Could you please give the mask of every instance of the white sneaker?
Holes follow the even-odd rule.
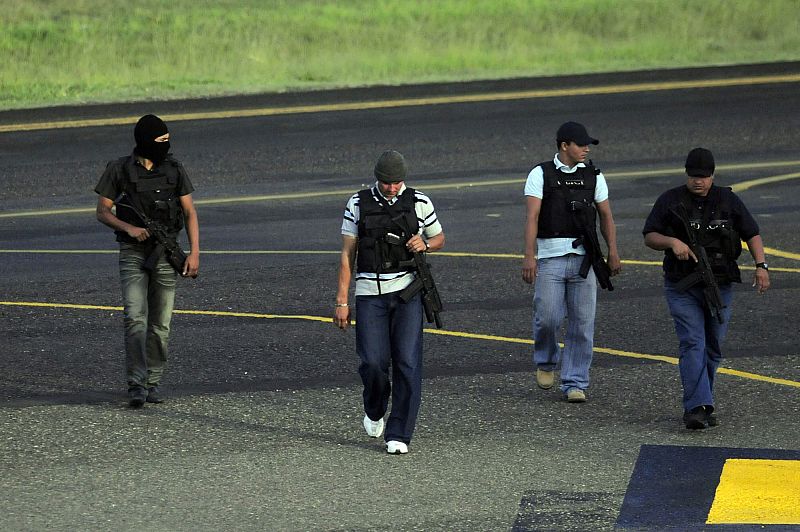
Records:
[[[364,427],[366,431],[369,436],[375,438],[379,437],[383,433],[384,427],[384,422],[383,418],[377,421],[373,421],[365,414],[363,422]]]
[[[387,452],[390,454],[408,454],[408,448],[406,444],[399,441],[392,440],[387,442]]]

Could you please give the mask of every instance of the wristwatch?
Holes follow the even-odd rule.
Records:
[[[755,264],[755,268],[761,268],[767,271],[769,270],[768,265],[766,262],[759,262]]]

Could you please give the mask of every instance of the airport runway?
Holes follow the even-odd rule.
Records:
[[[0,466],[0,530],[572,530],[791,530],[800,526],[797,465],[800,458],[800,356],[796,318],[800,296],[800,234],[797,230],[800,161],[793,132],[800,130],[800,63],[422,86],[0,113]],[[429,257],[446,306],[443,329],[426,331],[424,400],[410,454],[390,457],[363,430],[353,331],[339,332],[330,322],[336,286],[341,216],[347,197],[370,182],[373,162],[386,147],[403,151],[411,167],[408,183],[431,196],[447,237],[446,249]],[[532,289],[520,280],[525,177],[534,164],[553,157],[555,129],[566,120],[582,121],[600,142],[591,155],[608,179],[624,271],[614,281],[616,291],[599,293],[592,383],[586,405],[566,404],[557,392],[536,389],[531,369]],[[192,176],[201,226],[201,276],[179,282],[165,403],[131,412],[124,397],[122,320],[113,233],[94,219],[94,187],[107,161],[130,152],[134,119],[151,111],[167,117],[174,151]],[[741,259],[745,283],[736,287],[734,313],[717,391],[720,427],[692,433],[682,425],[675,337],[661,290],[660,255],[642,244],[643,221],[658,193],[682,182],[684,155],[695,146],[709,147],[717,157],[716,184],[734,187],[757,218],[768,252],[773,288],[762,297],[751,289],[752,263],[746,252]],[[747,481],[750,470],[786,488],[767,495]],[[765,498],[767,510],[748,514],[728,508],[755,508]],[[731,491],[745,498],[732,506]]]

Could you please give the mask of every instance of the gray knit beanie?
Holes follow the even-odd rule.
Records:
[[[380,181],[386,183],[397,183],[405,180],[407,176],[407,168],[405,160],[402,154],[394,150],[388,150],[382,153],[375,166],[374,171],[375,177]]]

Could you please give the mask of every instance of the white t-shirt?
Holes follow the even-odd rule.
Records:
[[[572,245],[575,238],[537,238],[537,258],[557,257],[572,254],[585,255],[586,251],[582,245],[574,249]],[[525,195],[543,199],[544,174],[541,165],[532,169],[527,178],[524,191]],[[594,195],[594,203],[596,204],[607,200],[609,196],[607,183],[603,174],[599,173],[597,177]],[[561,162],[556,154],[553,161],[557,169],[566,173],[574,173],[579,168],[587,167],[584,163],[578,163],[575,167],[570,167]]]

